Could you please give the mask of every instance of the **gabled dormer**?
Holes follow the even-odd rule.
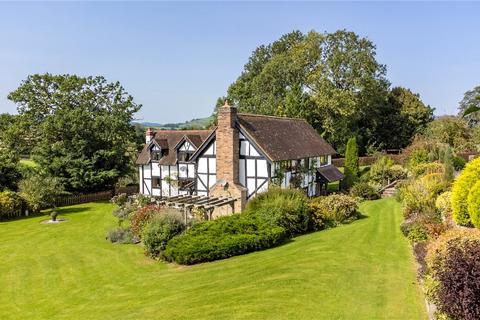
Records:
[[[189,136],[185,135],[178,143],[175,147],[175,149],[177,153],[177,162],[180,163],[186,163],[191,161],[192,156],[195,152],[197,150],[197,146],[195,144]]]
[[[169,150],[168,149],[168,142],[166,139],[162,139],[158,140],[152,139],[149,146],[150,158],[152,162],[157,162],[161,160],[163,158],[168,155]]]

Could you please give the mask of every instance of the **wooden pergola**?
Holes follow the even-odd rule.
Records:
[[[178,195],[180,196],[164,197],[160,198],[157,202],[164,205],[174,207],[179,209],[183,209],[186,217],[187,213],[191,213],[192,208],[197,208],[204,209],[208,216],[208,219],[211,220],[213,210],[223,206],[230,205],[233,213],[234,209],[234,203],[236,199],[229,197],[213,197],[209,196],[187,195]]]

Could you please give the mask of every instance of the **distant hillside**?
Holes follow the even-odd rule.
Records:
[[[209,126],[213,120],[213,116],[209,116],[211,117],[193,119],[182,123],[169,123],[163,124],[152,122],[136,122],[145,127],[150,127],[160,129],[180,130],[185,129],[203,129]]]

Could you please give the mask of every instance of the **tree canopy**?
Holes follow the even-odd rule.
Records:
[[[470,126],[472,127],[480,123],[480,113],[478,112],[480,109],[480,86],[476,86],[476,87],[469,91],[465,92],[463,99],[459,102],[459,115],[464,116]]]
[[[284,35],[279,39],[268,45],[262,45],[253,52],[239,77],[228,89],[226,98],[243,112],[305,118],[314,128],[340,151],[343,151],[346,140],[352,135],[356,135],[363,146],[387,147],[393,134],[385,133],[385,125],[392,117],[411,116],[408,112],[402,113],[394,108],[397,114],[391,114],[391,108],[387,108],[388,102],[389,83],[386,77],[386,67],[376,60],[376,47],[371,41],[347,30],[340,30],[333,33],[319,33],[314,31],[304,34],[298,30]],[[419,121],[423,123],[421,119],[426,117],[422,114]]]
[[[136,150],[135,141],[135,130],[132,124],[133,115],[141,108],[118,82],[110,83],[103,77],[82,77],[71,75],[36,74],[30,76],[14,91],[9,94],[8,98],[17,104],[19,116],[17,125],[20,129],[18,139],[28,139],[33,146],[33,158],[46,173],[59,179],[68,191],[93,191],[112,186],[118,179],[131,171]]]

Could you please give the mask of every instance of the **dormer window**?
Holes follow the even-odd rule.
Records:
[[[183,151],[179,151],[178,154],[178,161],[182,162],[186,162],[190,161],[190,159],[193,154],[193,152]]]

